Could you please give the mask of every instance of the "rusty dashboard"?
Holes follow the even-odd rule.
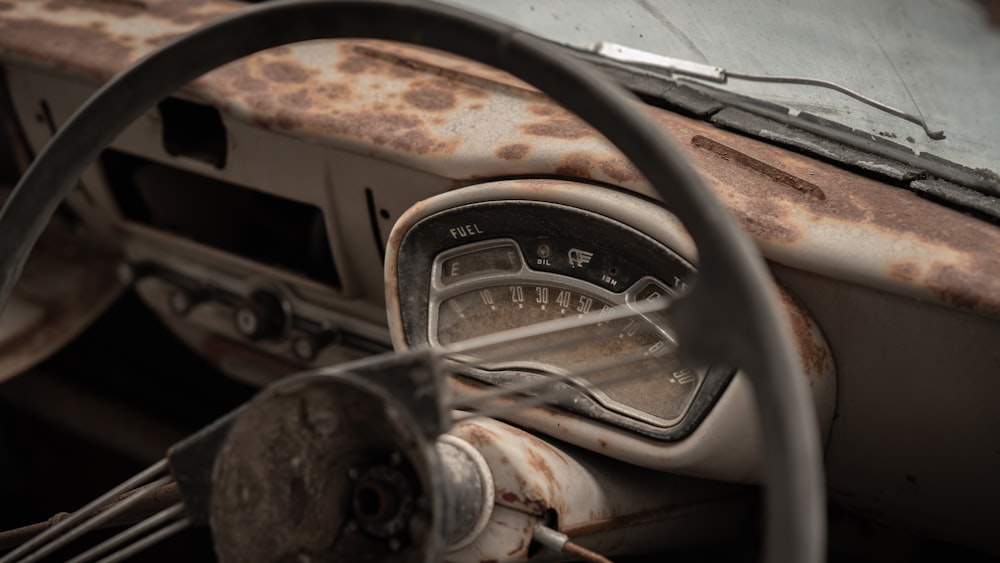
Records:
[[[642,176],[607,139],[530,86],[494,69],[449,54],[393,43],[360,39],[302,43],[264,51],[211,72],[163,101],[120,135],[71,192],[11,303],[16,322],[0,334],[5,353],[0,379],[31,377],[30,368],[81,332],[129,286],[176,337],[226,375],[260,387],[291,373],[427,344],[442,346],[552,318],[671,297],[697,272],[698,257],[688,235]],[[875,155],[880,167],[865,169],[746,134],[729,123],[759,118],[693,91],[643,109],[676,143],[765,256],[783,297],[824,435],[829,494],[835,501],[994,555],[998,503],[996,413],[989,398],[998,390],[1000,319],[1000,229],[995,220],[920,196],[909,184],[937,180],[920,168]],[[0,1],[0,62],[5,92],[0,109],[7,141],[22,167],[102,82],[161,45],[205,22],[240,9],[232,2]],[[720,366],[676,367],[669,368],[669,385],[605,393],[595,378],[575,383],[591,390],[585,399],[540,405],[508,417],[520,426],[629,464],[696,477],[751,484],[760,480],[760,443],[748,384],[739,372]],[[467,373],[453,386],[458,397],[595,360],[574,348],[525,363],[498,361]],[[640,351],[659,359],[672,346],[668,325],[647,315],[642,323],[617,325],[598,356]]]

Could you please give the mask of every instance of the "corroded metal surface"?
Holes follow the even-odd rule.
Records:
[[[652,196],[652,191],[620,153],[590,128],[517,80],[481,65],[420,49],[373,41],[327,41],[277,48],[221,68],[192,84],[190,94],[216,103],[230,114],[263,127],[387,159],[463,182],[500,176],[551,174],[611,183]],[[650,114],[674,139],[771,260],[826,275],[990,315],[1000,315],[1000,229],[872,179],[678,115],[651,109]],[[105,79],[170,38],[212,18],[239,9],[234,3],[181,0],[147,0],[143,2],[9,1],[0,4],[0,52],[7,59],[57,67],[93,79]]]
[[[496,488],[495,501],[498,508],[492,518],[507,524],[486,527],[493,531],[448,558],[457,561],[526,560],[532,535],[532,524],[545,518],[557,520],[559,530],[577,537],[630,527],[674,518],[691,506],[705,506],[742,496],[745,490],[739,487],[680,477],[634,467],[599,456],[575,451],[564,451],[533,435],[498,421],[487,419],[478,419],[457,424],[448,433],[466,441],[482,453],[490,467]],[[621,552],[621,538],[603,537],[597,549],[604,553]],[[661,537],[653,543],[667,545],[676,538]]]
[[[401,364],[379,359],[367,364],[355,364],[349,373],[335,370],[292,377],[270,387],[234,413],[221,439],[212,434],[212,427],[173,447],[168,456],[191,519],[199,518],[198,504],[205,501],[216,553],[220,561],[377,561],[404,563],[439,561],[447,531],[442,474],[430,435],[438,430],[435,412],[397,401],[382,384],[386,375],[398,382],[400,371],[416,375],[402,386],[419,396],[408,384],[425,391],[427,368],[406,357]],[[211,466],[211,474],[198,474],[203,465]]]

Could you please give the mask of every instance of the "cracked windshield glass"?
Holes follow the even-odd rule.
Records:
[[[953,0],[829,1],[732,0],[693,3],[670,0],[637,0],[613,4],[567,0],[488,2],[480,0],[449,0],[453,3],[513,24],[529,32],[581,50],[593,51],[603,41],[602,55],[689,84],[768,102],[767,114],[802,123],[824,120],[853,129],[860,142],[877,143],[922,160],[943,159],[960,165],[985,184],[997,186],[1000,150],[1000,113],[996,109],[1000,80],[1000,10],[995,3]],[[656,56],[676,59],[682,69],[664,67]],[[685,72],[684,63],[696,63],[692,72]],[[706,70],[718,71],[714,77],[697,73]],[[798,83],[822,81],[822,85]]]

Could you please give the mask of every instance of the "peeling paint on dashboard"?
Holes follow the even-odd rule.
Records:
[[[639,173],[609,142],[573,115],[557,107],[525,83],[480,64],[427,49],[371,40],[308,42],[269,50],[218,69],[188,86],[187,94],[214,104],[234,118],[287,134],[392,161],[461,182],[512,176],[557,175],[619,186],[655,198],[655,193]],[[871,178],[680,115],[648,108],[651,118],[660,124],[771,260],[837,278],[985,314],[1000,314],[1000,229]],[[57,68],[67,74],[103,81],[156,47],[199,24],[240,9],[240,3],[191,0],[145,0],[141,2],[7,1],[0,12],[0,54],[5,60]]]

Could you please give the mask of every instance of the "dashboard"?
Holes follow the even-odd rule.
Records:
[[[691,365],[684,356],[670,314],[670,303],[683,295],[696,277],[694,246],[677,219],[657,205],[624,193],[575,182],[552,180],[514,180],[483,184],[429,198],[402,215],[389,237],[386,265],[386,296],[390,331],[396,349],[427,345],[457,352],[455,394],[472,400],[487,386],[527,388],[535,395],[550,394],[544,408],[534,410],[507,408],[504,417],[569,442],[640,465],[739,481],[759,470],[753,428],[756,420],[746,407],[712,409],[725,392],[734,403],[752,404],[741,384],[726,391],[737,371],[725,365]],[[829,428],[837,386],[823,335],[790,296],[785,301],[790,324],[794,324],[800,350],[823,359],[804,367],[810,381],[823,429]],[[542,385],[553,378],[566,387],[562,396]],[[560,329],[559,320],[583,320]],[[718,436],[729,436],[743,442],[741,447]],[[532,326],[551,329],[520,334]],[[517,404],[514,393],[505,400]]]
[[[613,460],[619,476],[648,470],[730,483],[759,483],[762,447],[747,374],[724,365],[690,365],[680,356],[668,305],[697,281],[698,255],[688,234],[633,166],[604,138],[526,84],[495,70],[443,53],[374,40],[315,41],[269,50],[221,68],[160,103],[117,138],[68,198],[32,264],[46,280],[72,275],[97,295],[18,288],[10,310],[57,312],[23,314],[1,334],[5,346],[21,345],[20,361],[0,372],[0,380],[17,376],[81,332],[129,286],[176,337],[226,375],[260,387],[302,370],[336,365],[388,351],[425,347],[449,351],[452,398],[530,431]],[[996,556],[1000,549],[988,532],[998,524],[994,393],[1000,358],[991,343],[1000,337],[1000,227],[904,190],[906,166],[889,162],[886,176],[856,170],[716,125],[710,115],[735,111],[699,97],[696,105],[647,108],[650,120],[669,133],[768,259],[819,418],[832,500],[857,511]],[[161,1],[145,7],[76,2],[41,10],[31,2],[0,3],[0,54],[6,95],[3,112],[10,146],[34,154],[102,82],[164,41],[240,5]],[[68,229],[80,248],[75,260],[64,259],[59,229]],[[562,506],[563,524],[584,526],[589,518]],[[43,328],[55,334],[44,347],[23,339]],[[519,498],[497,501],[506,510],[525,506]],[[476,434],[465,422],[458,433],[473,444]]]

